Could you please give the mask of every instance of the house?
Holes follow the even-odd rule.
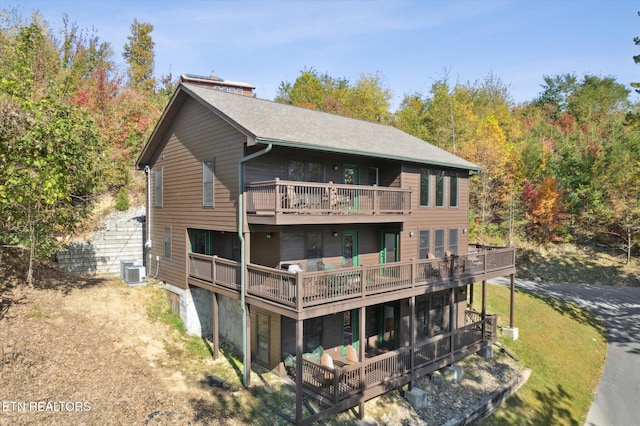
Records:
[[[365,401],[481,350],[496,341],[496,317],[485,312],[486,279],[515,275],[515,248],[468,246],[469,175],[480,171],[474,164],[391,127],[219,91],[211,86],[181,82],[138,160],[137,165],[148,176],[147,271],[165,284],[190,333],[213,336],[216,355],[221,336],[243,349],[245,385],[249,384],[251,362],[270,368],[285,365],[296,379],[296,423],[307,424],[358,405],[362,416]],[[324,411],[303,417],[303,397],[321,400]],[[482,300],[474,301],[470,290],[475,283],[482,283]]]

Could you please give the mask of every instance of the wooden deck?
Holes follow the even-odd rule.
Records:
[[[247,185],[246,207],[248,223],[283,224],[307,223],[311,215],[326,222],[339,223],[373,223],[393,221],[398,222],[405,221],[403,217],[411,213],[411,190],[405,189],[373,186],[287,181],[277,179],[272,181],[256,182]]]
[[[266,303],[279,308],[280,313],[294,317],[305,311],[315,311],[317,315],[323,315],[326,309],[335,309],[335,304],[341,304],[346,309],[372,304],[363,299],[389,300],[406,297],[424,292],[426,287],[430,287],[435,291],[441,288],[448,288],[515,273],[515,247],[499,248],[481,248],[478,252],[444,258],[415,260],[312,272],[302,272],[294,273],[278,269],[252,264],[247,265],[246,296],[256,303]],[[240,294],[240,265],[236,262],[214,256],[189,253],[188,277],[191,284]]]

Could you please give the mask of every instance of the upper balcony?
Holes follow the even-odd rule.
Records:
[[[278,180],[255,182],[247,185],[246,208],[248,222],[254,224],[289,225],[309,223],[311,215],[314,222],[333,223],[369,223],[402,222],[408,219],[407,215],[411,212],[411,190],[386,187],[324,183],[318,183]]]

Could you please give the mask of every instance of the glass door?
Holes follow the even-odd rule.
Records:
[[[383,304],[381,311],[379,339],[381,346],[390,349],[395,349],[397,344],[396,340],[397,338],[397,322],[398,308],[397,304]]]
[[[398,261],[398,246],[399,234],[395,231],[387,231],[385,229],[382,233],[382,240],[380,254],[380,264],[390,263]],[[381,273],[386,276],[398,276],[399,270],[398,266],[393,267],[381,269]]]
[[[357,165],[353,165],[345,164],[343,168],[344,172],[343,183],[349,185],[359,185],[359,168]],[[348,204],[354,209],[358,209],[358,191],[354,189],[349,190],[347,194],[344,194],[349,200]]]
[[[346,355],[346,345],[352,345],[356,351],[359,349],[359,340],[358,336],[359,328],[359,309],[354,309],[352,310],[343,312],[342,323],[342,355]]]
[[[345,267],[350,267],[359,266],[359,259],[358,236],[358,231],[348,230],[343,232],[343,236],[342,247],[343,256],[342,265]]]

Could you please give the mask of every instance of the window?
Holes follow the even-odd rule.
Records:
[[[445,231],[441,229],[435,231],[435,242],[434,251],[435,257],[444,257],[445,253],[444,239],[445,235]]]
[[[419,258],[422,259],[428,258],[428,255],[430,251],[430,230],[420,230],[419,233]]]
[[[257,313],[257,346],[256,357],[262,361],[268,364],[269,360],[269,316],[265,314],[261,313]]]
[[[445,203],[445,171],[436,171],[436,179],[435,196],[436,200],[435,203],[436,207],[444,207]]]
[[[203,206],[214,206],[214,160],[206,160],[202,162],[203,174]]]
[[[323,181],[323,164],[315,162],[307,162],[299,160],[291,160],[288,165],[288,176],[289,180],[296,181],[319,182]]]
[[[453,255],[457,255],[458,253],[458,229],[450,229],[449,232],[449,245],[448,243],[449,250]]]
[[[450,207],[458,207],[458,198],[459,178],[459,174],[456,172],[451,172],[449,181],[450,187],[449,203]]]
[[[169,259],[171,258],[171,227],[165,227],[164,230],[164,258]]]
[[[322,258],[323,254],[323,240],[321,232],[307,232],[305,236],[305,242],[306,258],[311,259]]]
[[[430,184],[431,170],[427,169],[420,169],[420,206],[430,206],[430,202],[431,192]]]
[[[159,207],[163,205],[163,169],[162,168],[155,170],[155,184],[154,188],[155,196],[155,203],[154,205]]]

